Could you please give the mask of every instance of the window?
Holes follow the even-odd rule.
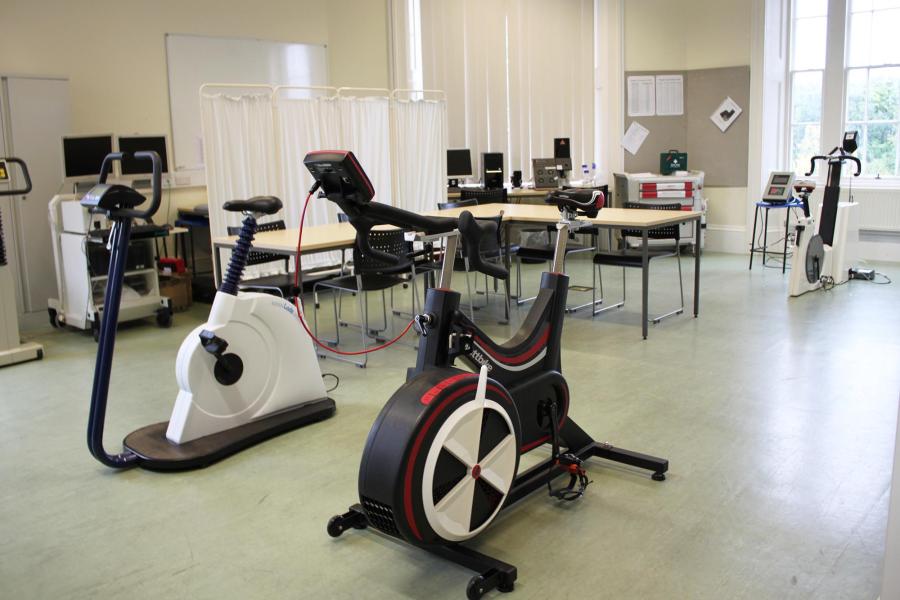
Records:
[[[796,0],[793,22],[793,40],[801,39],[805,42],[793,44],[790,62],[790,72],[791,106],[790,153],[792,169],[798,172],[804,172],[808,169],[809,157],[819,153],[821,142],[822,96],[826,51],[827,16],[828,0]]]
[[[864,178],[900,178],[900,45],[897,41],[897,33],[900,29],[900,0],[832,0],[829,14],[829,0],[794,0],[792,6],[791,51],[789,69],[789,155],[792,169],[805,173],[811,156],[829,151],[840,139],[841,131],[852,130],[860,131],[860,147],[856,154],[862,161]],[[829,38],[829,28],[834,36]]]
[[[900,126],[900,45],[896,38],[900,30],[900,0],[851,0],[848,29],[845,117],[846,128],[860,130],[861,147],[858,153],[863,163],[863,174],[872,177],[900,177],[898,158]]]

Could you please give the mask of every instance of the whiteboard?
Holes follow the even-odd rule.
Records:
[[[202,173],[204,167],[199,92],[201,85],[209,83],[326,86],[328,81],[326,45],[278,42],[255,39],[218,37],[176,34],[166,34],[166,45],[174,171]]]

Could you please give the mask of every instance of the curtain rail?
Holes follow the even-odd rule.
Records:
[[[446,100],[446,94],[444,90],[434,89],[401,88],[399,89],[391,90],[391,99],[397,99],[396,96],[403,94],[421,93],[423,96],[427,94],[434,94],[438,96],[437,100]]]
[[[337,96],[341,97],[342,93],[348,91],[378,92],[383,93],[383,97],[390,98],[390,90],[386,88],[370,87],[348,87],[337,87]]]

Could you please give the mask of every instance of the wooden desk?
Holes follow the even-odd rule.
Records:
[[[596,218],[584,220],[602,228],[615,229],[632,229],[640,231],[642,236],[642,333],[645,340],[648,334],[649,231],[662,226],[678,224],[689,221],[696,221],[694,247],[695,264],[694,283],[694,317],[699,315],[700,229],[699,224],[701,213],[696,211],[678,211],[611,208],[603,208]],[[463,210],[468,210],[476,217],[494,217],[503,212],[503,222],[506,228],[505,242],[509,245],[509,233],[512,225],[532,223],[551,224],[559,222],[559,213],[555,206],[523,204],[484,204],[471,207],[429,211],[423,214],[431,216],[457,217]],[[302,252],[309,253],[336,250],[353,247],[356,232],[348,222],[324,225],[304,227]],[[254,239],[254,248],[261,251],[283,254],[296,257],[298,229],[259,232]],[[212,240],[214,267],[216,282],[221,280],[220,249],[234,247],[237,236],[217,237]],[[509,252],[506,252],[507,269],[510,265]]]

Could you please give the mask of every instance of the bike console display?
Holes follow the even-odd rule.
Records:
[[[304,164],[321,187],[325,195],[331,199],[339,198],[361,204],[370,202],[375,195],[373,186],[352,152],[348,151],[315,151],[307,154]]]

